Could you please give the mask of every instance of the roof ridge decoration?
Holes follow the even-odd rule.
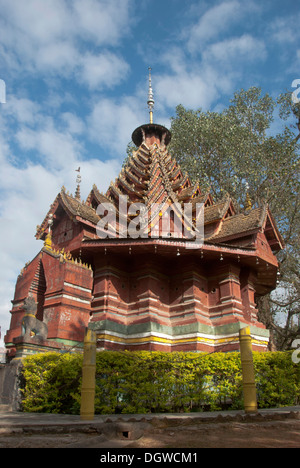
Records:
[[[91,265],[85,262],[83,262],[81,258],[73,257],[70,251],[66,251],[64,248],[60,249],[56,249],[52,247],[50,248],[46,246],[44,246],[41,251],[42,252],[46,252],[59,259],[60,263],[70,263],[82,268],[84,268],[92,271],[92,269]]]
[[[78,172],[76,179],[77,187],[76,186],[75,197],[76,199],[81,200],[80,190],[80,186],[82,179],[80,173],[80,167],[77,167],[79,168],[74,171]]]
[[[265,200],[260,207],[258,207],[262,209],[261,214],[259,221],[259,225],[262,226],[266,223],[267,216],[269,211],[269,206],[267,202]]]

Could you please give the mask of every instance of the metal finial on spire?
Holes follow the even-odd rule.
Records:
[[[150,116],[150,122],[152,125],[153,121],[153,111],[155,100],[154,102],[153,94],[151,78],[151,67],[148,68],[149,72],[149,85],[148,100],[147,102],[149,110]]]

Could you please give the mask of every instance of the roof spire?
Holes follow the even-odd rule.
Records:
[[[153,122],[153,114],[154,102],[152,86],[151,77],[151,67],[148,68],[149,72],[149,84],[148,99],[147,103],[148,105],[150,117],[150,124],[154,123]]]
[[[149,83],[148,98],[147,102],[149,110],[150,118],[150,122],[146,124],[142,125],[134,130],[132,134],[132,139],[135,145],[135,146],[139,147],[144,141],[146,145],[151,146],[155,141],[158,146],[163,145],[167,146],[171,139],[171,134],[169,130],[165,127],[161,125],[153,123],[153,118],[154,100],[152,87],[151,76],[151,67],[149,67]]]
[[[79,200],[80,200],[80,188],[81,178],[80,171],[80,167],[77,167],[79,168],[74,171],[78,172],[78,174],[76,180],[77,185],[75,194],[75,198]]]
[[[249,185],[247,181],[246,184],[246,192],[245,209],[246,211],[250,211],[252,208],[252,204],[251,199],[249,193]]]

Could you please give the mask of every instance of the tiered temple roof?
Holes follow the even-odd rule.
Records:
[[[177,162],[169,153],[164,143],[160,145],[155,141],[150,145],[144,140],[138,149],[132,153],[119,175],[110,185],[105,194],[101,193],[95,184],[89,194],[86,201],[82,201],[66,192],[64,186],[54,201],[41,225],[37,229],[36,238],[44,239],[48,231],[48,222],[50,213],[56,218],[56,211],[60,206],[73,219],[96,229],[97,224],[101,218],[97,213],[97,206],[101,203],[110,203],[114,205],[117,215],[119,211],[120,196],[127,197],[128,206],[133,203],[143,203],[149,211],[148,226],[148,233],[154,225],[171,204],[177,204],[182,207],[184,203],[192,203],[194,227],[195,229],[196,203],[204,203],[205,242],[218,245],[224,243],[239,246],[241,237],[250,236],[248,242],[253,244],[255,240],[251,235],[267,229],[267,238],[273,251],[283,248],[283,240],[276,226],[267,204],[245,212],[237,213],[233,200],[227,193],[221,201],[214,202],[210,193],[202,192],[199,182],[193,184],[188,174],[184,173]],[[157,203],[157,210],[151,213],[150,208]],[[127,225],[132,219],[132,214],[127,216]],[[175,232],[171,237],[176,237]],[[118,228],[116,235],[118,238]]]

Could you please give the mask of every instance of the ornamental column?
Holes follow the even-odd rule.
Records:
[[[227,321],[236,321],[229,318],[234,317],[239,320],[243,318],[243,311],[241,295],[240,290],[240,282],[239,277],[240,269],[237,265],[228,264],[221,267],[222,268],[219,281],[220,300],[221,316],[227,316],[229,320]]]

